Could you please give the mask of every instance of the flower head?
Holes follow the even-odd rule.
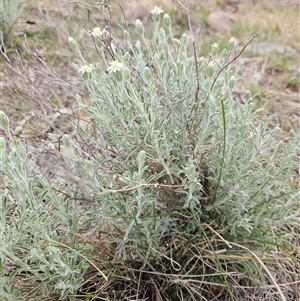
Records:
[[[159,15],[164,12],[160,7],[156,6],[151,10],[151,14],[154,15]]]
[[[93,28],[92,32],[93,36],[98,37],[98,38],[102,37],[104,31],[100,30],[100,28],[98,27],[94,27],[96,28]]]
[[[79,71],[81,74],[90,73],[92,72],[92,66],[90,65],[91,66],[84,65],[80,67],[79,70]]]
[[[111,60],[110,65],[108,69],[108,72],[114,72],[119,71],[124,68],[124,67],[123,63],[121,63],[115,60],[116,61],[112,61]]]

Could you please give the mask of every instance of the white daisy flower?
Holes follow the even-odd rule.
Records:
[[[110,62],[110,65],[108,69],[108,72],[114,72],[119,71],[124,68],[124,64],[119,62],[115,60],[115,61]]]
[[[79,68],[79,72],[82,74],[87,73],[91,73],[92,71],[92,67],[90,66],[84,65]]]
[[[104,31],[103,31],[98,27],[94,27],[96,28],[93,28],[92,32],[93,36],[98,37],[98,38],[102,37]]]
[[[164,12],[160,7],[156,6],[151,10],[151,14],[155,15],[159,15]]]

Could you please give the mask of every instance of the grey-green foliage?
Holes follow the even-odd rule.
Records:
[[[1,300],[28,300],[28,296],[38,297],[42,294],[46,297],[56,292],[64,299],[68,294],[73,294],[76,287],[83,280],[82,276],[89,265],[79,257],[77,251],[62,244],[67,244],[72,235],[66,235],[65,231],[73,231],[72,224],[77,222],[78,208],[74,208],[68,201],[56,195],[47,180],[41,173],[34,158],[28,151],[24,145],[20,144],[15,140],[10,143],[10,152],[6,153],[4,139],[2,136],[0,154],[1,159],[0,170],[4,180],[5,187],[0,200],[0,287]],[[31,288],[25,291],[22,287],[26,282]],[[20,288],[15,284],[23,283]],[[50,210],[54,206],[57,210]],[[77,246],[72,244],[73,248]]]
[[[296,165],[296,142],[278,143],[274,137],[277,128],[270,130],[267,122],[260,121],[253,109],[249,92],[245,93],[244,101],[234,96],[233,90],[238,74],[230,66],[219,72],[235,52],[236,42],[230,41],[227,48],[219,54],[218,45],[214,44],[207,58],[190,55],[188,49],[188,37],[185,33],[178,39],[173,38],[169,16],[165,14],[162,27],[158,15],[154,15],[150,40],[145,37],[142,22],[137,22],[138,41],[131,42],[129,33],[125,32],[126,48],[120,49],[110,45],[110,32],[94,29],[92,33],[99,56],[98,62],[87,62],[73,39],[69,39],[70,47],[82,58],[83,66],[75,66],[85,83],[90,95],[89,100],[76,96],[78,106],[89,114],[89,123],[78,125],[73,135],[63,135],[57,148],[58,136],[50,135],[51,143],[45,156],[38,158],[22,144],[21,140],[8,134],[10,151],[6,151],[4,138],[1,139],[1,170],[5,184],[1,199],[1,260],[2,290],[8,300],[26,297],[13,284],[24,273],[28,273],[27,281],[34,283],[40,278],[41,284],[32,294],[43,292],[44,296],[58,292],[62,299],[74,294],[86,268],[86,258],[78,255],[88,253],[88,248],[80,243],[81,238],[93,229],[101,234],[102,244],[109,243],[115,248],[115,258],[130,259],[144,269],[146,263],[162,255],[171,236],[180,232],[182,237],[197,232],[203,224],[211,224],[219,234],[231,234],[231,239],[264,234],[279,229],[281,225],[295,222],[300,209],[297,200],[300,192],[290,184]],[[2,128],[9,132],[6,116],[2,111]]]
[[[161,29],[156,21],[150,43],[145,39],[141,21],[137,23],[137,31],[141,38],[125,51],[111,49],[113,59],[123,64],[120,70],[106,69],[109,64],[104,55],[103,38],[98,39],[99,52],[103,59],[102,63],[76,68],[82,74],[90,93],[92,104],[82,102],[78,95],[78,104],[89,112],[102,136],[93,137],[91,130],[81,129],[87,143],[91,149],[97,149],[96,165],[104,166],[107,161],[109,168],[103,170],[95,171],[96,175],[90,175],[90,179],[94,179],[94,191],[101,181],[111,182],[112,175],[120,175],[123,185],[128,188],[137,185],[144,185],[152,188],[140,187],[134,200],[136,212],[133,216],[138,220],[147,208],[160,206],[159,198],[153,198],[155,191],[152,185],[159,183],[180,186],[175,190],[178,194],[167,201],[175,208],[188,208],[197,210],[200,219],[215,223],[221,233],[230,233],[236,237],[246,232],[250,234],[295,221],[300,209],[297,204],[298,190],[289,185],[297,164],[296,157],[297,147],[295,135],[291,133],[291,143],[278,142],[274,137],[279,128],[269,129],[269,121],[259,121],[257,112],[253,112],[253,105],[248,90],[243,101],[235,97],[232,91],[235,84],[236,72],[229,66],[218,76],[219,71],[228,61],[235,47],[234,41],[230,41],[227,48],[218,56],[218,45],[214,44],[208,59],[198,58],[196,64],[194,55],[188,55],[187,46],[187,38],[185,34],[178,40],[173,38],[167,15],[163,18],[165,27]],[[145,158],[141,164],[139,158],[142,151]],[[123,207],[132,206],[132,202],[128,201]],[[80,54],[80,49],[72,47]],[[113,201],[104,207],[109,208]]]
[[[5,36],[11,29],[11,28],[22,12],[25,0],[0,0],[0,32],[2,32]]]

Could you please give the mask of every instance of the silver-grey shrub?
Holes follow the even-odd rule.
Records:
[[[99,58],[92,63],[83,58],[75,40],[69,39],[70,47],[82,58],[82,66],[75,66],[89,92],[89,99],[76,95],[77,104],[89,118],[85,125],[75,123],[76,132],[59,137],[52,133],[44,156],[26,147],[18,137],[11,134],[6,116],[2,111],[1,124],[7,134],[9,151],[1,139],[1,170],[5,185],[1,197],[1,264],[2,290],[7,300],[24,300],[24,293],[14,285],[15,281],[26,273],[28,283],[42,280],[38,287],[30,291],[31,295],[43,292],[44,296],[59,293],[62,299],[75,294],[87,268],[88,259],[100,260],[90,248],[94,241],[100,240],[103,248],[108,244],[114,249],[111,272],[105,263],[103,279],[108,279],[117,262],[132,261],[137,268],[144,269],[163,259],[176,265],[172,259],[164,255],[174,238],[179,236],[188,240],[199,235],[207,223],[220,235],[233,242],[249,237],[259,237],[261,241],[268,239],[284,225],[297,223],[299,190],[291,184],[297,164],[296,159],[297,146],[293,132],[289,143],[278,142],[274,137],[279,128],[270,128],[270,123],[260,120],[253,108],[252,99],[248,90],[241,99],[232,92],[239,74],[230,64],[224,68],[235,55],[237,44],[234,38],[220,54],[217,44],[212,45],[210,54],[205,58],[189,53],[188,35],[184,34],[178,39],[173,37],[170,18],[166,13],[162,20],[159,13],[153,12],[150,35],[146,37],[143,23],[136,21],[136,33],[124,32],[125,47],[114,47],[109,29],[94,28],[91,32]],[[135,41],[130,41],[135,33],[139,36]],[[266,246],[258,247],[257,252],[264,251]],[[284,239],[284,235],[278,235],[278,239]]]

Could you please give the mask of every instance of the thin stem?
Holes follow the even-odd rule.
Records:
[[[222,116],[223,124],[223,147],[222,158],[220,171],[219,175],[218,180],[215,191],[214,192],[213,200],[215,203],[215,200],[217,192],[220,182],[222,174],[224,163],[226,148],[226,120],[224,104],[222,97],[220,100]]]

